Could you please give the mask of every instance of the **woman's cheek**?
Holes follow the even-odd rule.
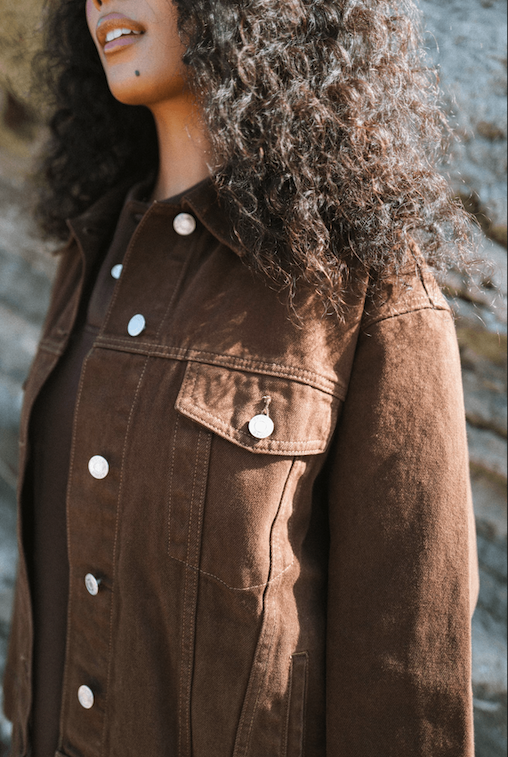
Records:
[[[85,9],[86,18],[89,31],[95,44],[97,43],[94,31],[96,27],[98,19],[98,13],[95,7],[93,0],[86,0]]]

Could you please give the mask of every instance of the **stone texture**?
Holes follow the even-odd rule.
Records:
[[[6,483],[0,469],[0,670],[3,671],[7,642],[9,623],[11,612],[17,555],[16,551],[15,530],[16,521],[14,505],[14,493],[12,488]],[[11,729],[9,724],[2,715],[0,717],[0,757],[3,757],[2,742],[7,744]],[[1,713],[2,692],[0,686],[0,711]]]
[[[506,227],[506,137],[507,129],[506,106],[506,5],[503,0],[419,0],[426,21],[428,49],[435,62],[439,65],[441,86],[444,92],[444,100],[454,126],[461,138],[460,144],[456,145],[449,170],[456,192],[467,195],[477,194],[493,225]]]
[[[497,438],[507,436],[506,395],[493,389],[492,384],[482,376],[472,370],[463,369],[463,382],[465,395],[466,411],[471,424],[478,428],[485,428],[492,429]]]
[[[468,434],[470,458],[472,464],[504,479],[506,478],[507,459],[506,457],[507,453],[506,440],[501,438],[495,433],[487,429],[476,428],[468,423]]]
[[[23,178],[27,171],[28,161],[21,151],[17,154],[2,148],[2,141],[0,136],[0,449],[0,676],[4,667],[16,569],[16,534],[15,493],[17,481],[17,432],[22,396],[21,386],[33,357],[43,319],[48,303],[51,280],[55,267],[55,260],[50,253],[51,246],[37,241],[26,200],[26,193],[22,188]],[[0,757],[4,756],[11,729],[4,717],[0,714]],[[2,695],[0,687],[0,712]]]

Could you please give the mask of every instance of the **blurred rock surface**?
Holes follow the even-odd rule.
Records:
[[[506,172],[507,154],[506,147],[507,125],[506,100],[507,87],[506,54],[506,3],[501,0],[419,0],[426,19],[428,49],[435,63],[439,64],[441,86],[445,94],[444,101],[452,120],[452,124],[461,137],[461,142],[455,146],[449,172],[456,192],[464,197],[474,197],[485,217],[485,223],[495,238],[506,241]]]
[[[439,65],[444,101],[462,141],[454,147],[448,171],[455,191],[477,215],[487,236],[481,240],[480,256],[485,260],[468,283],[459,273],[450,273],[443,283],[456,317],[462,362],[481,577],[480,601],[473,622],[474,681],[477,757],[500,757],[506,755],[506,537],[506,342],[507,318],[506,257],[506,10],[504,0],[420,0],[428,28],[427,42],[430,54]],[[34,10],[41,6],[34,0],[0,0],[0,589],[0,675],[4,663],[15,573],[15,496],[17,456],[17,427],[22,394],[21,386],[33,356],[48,299],[55,263],[48,246],[39,242],[30,218],[24,179],[29,173],[31,159],[44,133],[22,101],[28,94],[26,49],[36,46]],[[9,734],[9,726],[0,715],[0,757]]]

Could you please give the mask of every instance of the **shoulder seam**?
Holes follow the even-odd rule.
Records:
[[[362,331],[380,322],[401,316],[425,310],[430,310],[448,313],[451,317],[451,312],[449,306],[435,305],[430,298],[428,300],[424,300],[421,304],[412,307],[392,309],[387,310],[383,314],[373,318],[365,323],[362,327]]]

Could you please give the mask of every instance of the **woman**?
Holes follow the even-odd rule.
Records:
[[[60,0],[49,7],[45,70],[54,97],[51,141],[45,157],[39,214],[44,231],[67,238],[38,354],[27,382],[21,434],[21,557],[5,692],[7,714],[13,722],[13,755],[39,757],[283,757],[473,757],[470,669],[470,615],[476,599],[476,569],[459,360],[452,319],[428,266],[443,268],[466,248],[467,224],[434,167],[442,120],[421,54],[417,14],[410,2],[177,0]]]

